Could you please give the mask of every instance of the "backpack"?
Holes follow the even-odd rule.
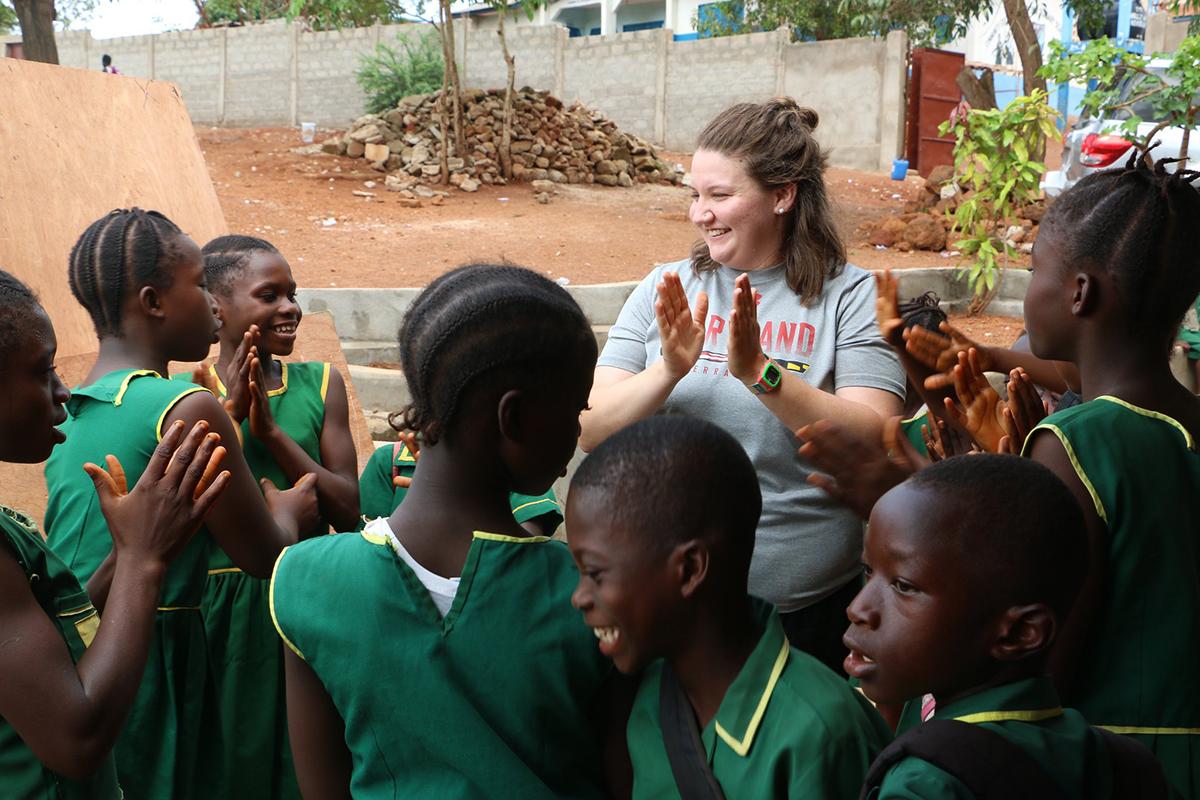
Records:
[[[967,722],[934,719],[921,724],[896,739],[879,754],[869,768],[859,800],[866,800],[872,790],[880,786],[887,771],[906,758],[913,757],[929,762],[961,781],[975,797],[984,800],[995,798],[1029,797],[1056,800],[1067,796],[1049,773],[1025,750],[992,730]],[[1097,728],[1109,752],[1113,773],[1113,797],[1122,800],[1164,800],[1170,796],[1161,766],[1150,750],[1134,739]]]

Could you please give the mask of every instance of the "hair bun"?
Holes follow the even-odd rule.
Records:
[[[812,108],[800,106],[794,98],[785,96],[774,98],[770,105],[778,115],[776,119],[776,125],[786,126],[789,120],[794,117],[799,122],[800,126],[811,132],[817,128],[819,121],[819,117],[816,111]]]

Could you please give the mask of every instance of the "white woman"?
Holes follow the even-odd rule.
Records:
[[[589,408],[582,418],[582,447],[588,451],[617,430],[654,413],[685,413],[714,422],[738,437],[758,471],[764,501],[750,575],[750,592],[776,604],[791,642],[840,672],[847,607],[859,588],[862,525],[855,516],[805,480],[813,468],[798,456],[794,430],[819,419],[830,419],[864,436],[879,439],[884,418],[900,414],[905,380],[898,360],[878,334],[874,310],[875,290],[871,274],[846,263],[845,249],[834,226],[824,182],[826,156],[813,136],[818,114],[786,97],[759,104],[738,104],[717,115],[700,134],[692,165],[693,200],[689,217],[703,235],[688,259],[657,267],[636,288],[624,306],[599,359]],[[662,487],[669,491],[721,491],[713,487]]]

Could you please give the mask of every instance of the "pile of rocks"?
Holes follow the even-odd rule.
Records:
[[[524,88],[514,94],[511,148],[514,180],[560,183],[591,183],[627,187],[646,182],[678,184],[683,180],[683,167],[666,163],[648,141],[624,132],[601,114],[577,103],[567,107],[551,94]],[[359,118],[345,134],[322,144],[325,152],[366,159],[375,170],[388,173],[386,188],[409,193],[416,185],[434,183],[440,179],[439,157],[443,133],[439,124],[437,93],[404,97],[396,108],[380,115],[370,114]],[[452,153],[448,161],[452,184],[464,191],[476,191],[480,184],[504,184],[497,151],[502,137],[503,90],[467,90],[463,91],[466,153]]]

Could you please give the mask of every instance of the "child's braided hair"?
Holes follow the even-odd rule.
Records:
[[[20,280],[6,271],[0,270],[0,370],[7,365],[7,358],[12,349],[20,343],[20,333],[28,328],[28,319],[35,310],[40,310],[40,305],[34,293]]]
[[[275,246],[261,238],[243,235],[226,235],[211,240],[202,249],[205,276],[210,292],[228,297],[233,281],[242,275],[249,263],[250,257],[254,252],[279,253]]]
[[[122,327],[122,306],[126,292],[147,284],[162,289],[170,288],[173,277],[166,264],[174,254],[174,240],[183,233],[175,224],[159,212],[133,209],[115,209],[90,225],[74,245],[69,259],[69,285],[74,296],[88,312],[99,336],[118,336]]]
[[[569,292],[537,273],[512,265],[472,264],[458,268],[437,278],[416,298],[406,314],[398,335],[401,363],[412,398],[411,404],[388,420],[398,429],[416,431],[427,443],[435,443],[438,437],[451,429],[468,390],[482,378],[503,372],[524,381],[549,380],[574,358],[596,359],[597,346],[588,321]]]
[[[1124,168],[1101,171],[1085,177],[1048,208],[1042,226],[1054,226],[1064,266],[1088,263],[1102,267],[1115,281],[1131,332],[1168,332],[1173,335],[1187,309],[1200,290],[1200,271],[1196,264],[1196,252],[1200,239],[1200,197],[1191,182],[1200,177],[1200,172],[1182,169],[1170,174],[1165,165],[1180,159],[1163,159],[1150,166],[1150,156],[1136,151]]]
[[[918,326],[933,332],[940,332],[940,324],[948,319],[947,315],[940,307],[940,299],[936,292],[930,290],[897,306],[905,329]]]

